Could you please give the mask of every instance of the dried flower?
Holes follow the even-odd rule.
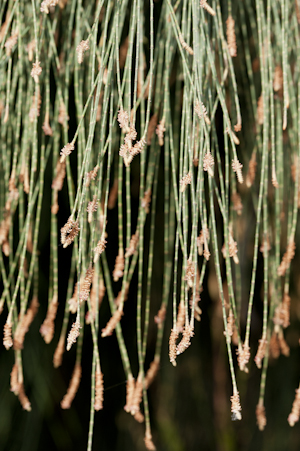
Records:
[[[154,444],[153,444],[151,432],[147,430],[146,431],[144,439],[145,445],[147,449],[147,450],[154,451],[156,450],[156,448]]]
[[[6,322],[4,326],[4,333],[3,344],[7,351],[8,349],[13,346],[12,333],[12,328],[11,315],[9,314]]]
[[[289,267],[291,262],[294,257],[295,253],[295,243],[293,237],[291,237],[288,242],[287,249],[277,270],[277,272],[278,276],[282,276],[285,275],[286,271]]]
[[[156,133],[158,137],[158,141],[160,146],[163,146],[164,144],[164,132],[166,131],[165,124],[165,118],[163,117],[156,128]]]
[[[109,194],[108,201],[107,205],[108,209],[112,209],[115,207],[117,199],[118,191],[118,180],[116,177],[112,186]]]
[[[181,33],[179,35],[179,41],[183,48],[184,49],[191,55],[195,54],[194,53],[192,48],[185,42]]]
[[[89,296],[92,282],[94,273],[94,268],[90,266],[89,267],[86,272],[85,276],[81,284],[80,285],[79,299],[82,303],[82,301],[87,301]]]
[[[147,145],[151,145],[152,138],[154,134],[157,124],[157,120],[158,118],[156,113],[154,113],[152,117],[150,119],[148,127],[147,136],[147,140],[146,138],[147,144]]]
[[[28,331],[31,324],[38,310],[39,305],[37,296],[34,296],[31,302],[30,306],[27,311],[19,322],[16,329],[14,337],[14,349],[19,350],[19,349],[23,349],[23,345],[25,336]]]
[[[267,423],[265,411],[265,408],[261,401],[259,403],[256,408],[256,412],[257,424],[260,431],[263,431]]]
[[[193,285],[193,281],[195,274],[195,266],[193,260],[192,262],[192,257],[188,257],[190,258],[187,261],[187,265],[186,270],[185,279],[187,282],[189,287],[192,287]]]
[[[239,216],[242,214],[243,207],[240,195],[235,191],[234,191],[232,195],[233,208],[234,212],[235,210]]]
[[[16,30],[6,41],[4,46],[6,50],[6,55],[9,56],[11,55],[13,47],[17,44],[18,36],[18,29],[16,29]]]
[[[210,15],[215,16],[216,13],[215,12],[211,6],[207,4],[207,0],[200,0],[200,6],[207,11]]]
[[[118,118],[117,118],[120,127],[124,133],[127,133],[129,129],[129,117],[128,112],[123,110],[123,108],[121,108],[118,112]]]
[[[129,374],[127,381],[126,390],[126,405],[124,406],[124,410],[129,413],[131,411],[131,407],[134,393],[135,389],[135,380],[132,375],[133,374]]]
[[[132,396],[132,400],[130,408],[130,411],[133,416],[138,412],[140,411],[140,404],[142,400],[143,385],[143,381],[141,373],[138,376],[135,386],[135,388]]]
[[[204,119],[208,126],[211,122],[210,121],[207,114],[207,110],[203,103],[196,99],[194,109],[196,113],[199,118],[200,119],[204,118]]]
[[[95,180],[96,179],[99,168],[99,167],[97,164],[90,172],[86,173],[86,177],[85,181],[86,187],[89,187],[90,185],[91,180]]]
[[[94,249],[94,263],[96,263],[98,261],[99,257],[104,251],[105,250],[107,241],[105,239],[105,233],[103,232],[101,236],[101,238],[98,242],[96,247]]]
[[[94,407],[95,411],[100,411],[103,407],[103,394],[104,390],[103,381],[103,375],[102,373],[99,365],[97,365],[95,376],[95,398]]]
[[[142,200],[141,205],[145,210],[145,213],[148,214],[149,212],[149,207],[151,200],[151,195],[152,193],[150,188],[145,191],[144,196]]]
[[[238,391],[235,391],[233,395],[230,399],[231,400],[231,404],[232,420],[241,420],[242,416],[241,415],[241,409],[239,395]]]
[[[18,398],[24,410],[29,411],[31,411],[31,404],[28,398],[25,393],[24,388],[23,382],[21,382],[20,384],[19,382],[18,394]]]
[[[78,63],[80,64],[83,62],[84,54],[88,49],[89,51],[89,41],[87,40],[82,40],[80,43],[76,48],[77,56]]]
[[[65,160],[66,156],[69,156],[71,154],[75,147],[73,142],[69,143],[68,143],[61,149],[60,154],[61,156],[60,161],[62,164]]]
[[[28,60],[31,62],[33,60],[35,48],[36,47],[35,45],[35,41],[34,39],[32,40],[27,44],[26,49],[28,53]]]
[[[65,248],[72,243],[79,232],[78,221],[74,221],[71,214],[66,224],[61,228],[61,243],[62,243],[64,248]]]
[[[181,340],[177,346],[176,351],[177,355],[178,355],[184,352],[191,344],[190,339],[193,337],[194,333],[194,327],[193,327],[188,324],[189,325],[185,325],[183,332],[183,335]]]
[[[296,395],[292,406],[292,410],[290,414],[289,413],[288,422],[289,424],[292,428],[295,424],[295,423],[299,421],[300,411],[300,385],[298,389],[296,389]]]
[[[19,377],[18,375],[19,371],[19,367],[17,362],[15,362],[12,369],[10,376],[10,391],[11,391],[16,395],[18,395],[19,389]]]
[[[146,389],[151,385],[157,374],[159,369],[160,360],[159,356],[155,356],[154,360],[152,361],[148,370],[145,377],[145,385]]]
[[[192,178],[192,174],[190,170],[185,176],[184,175],[180,181],[180,191],[183,192],[184,192],[188,184],[191,184]]]
[[[246,178],[246,185],[248,188],[251,187],[254,181],[256,173],[256,168],[257,164],[256,159],[256,153],[257,152],[253,151],[249,164],[248,171]]]
[[[126,248],[125,257],[126,258],[127,258],[133,255],[136,251],[139,240],[139,233],[137,230],[136,233],[132,235],[128,248]]]
[[[281,91],[283,88],[283,74],[282,69],[280,65],[277,65],[275,68],[274,73],[273,88],[275,92]]]
[[[31,75],[34,79],[36,84],[39,80],[39,76],[40,76],[42,72],[42,67],[41,69],[40,62],[38,61],[35,63],[33,63],[33,67],[31,71]]]
[[[254,360],[258,368],[260,369],[262,365],[262,361],[265,356],[266,351],[268,342],[265,338],[263,338],[259,340],[259,344],[258,348],[257,353]]]
[[[238,358],[237,357],[239,367],[241,371],[248,373],[248,369],[246,366],[249,361],[250,357],[250,348],[248,344],[244,342],[243,347],[240,344],[237,350]]]
[[[65,337],[61,336],[58,343],[55,351],[53,357],[53,364],[54,368],[58,368],[62,363],[62,357],[64,352],[65,342]]]
[[[203,167],[204,171],[207,171],[210,176],[213,177],[214,175],[213,169],[214,163],[214,159],[210,151],[208,150],[203,159]]]
[[[178,337],[178,333],[176,329],[177,328],[173,329],[172,328],[171,333],[169,339],[169,355],[170,361],[174,367],[175,365],[176,367],[176,360],[177,352],[176,341]]]
[[[59,191],[61,190],[63,186],[64,180],[66,173],[66,165],[65,160],[62,164],[59,159],[57,162],[55,173],[56,174],[51,186],[53,190]]]
[[[286,293],[285,292],[283,299],[283,301],[276,307],[274,316],[273,320],[275,325],[282,326],[283,328],[287,328],[289,326],[290,322],[290,296]]]
[[[60,104],[59,111],[58,122],[62,125],[64,126],[65,125],[68,120],[69,122],[69,117],[66,110],[66,107],[63,101],[62,100]]]
[[[164,304],[163,303],[157,314],[154,318],[155,323],[156,323],[158,328],[161,329],[163,325],[164,319],[165,321],[166,311],[166,305]]]
[[[123,308],[121,307],[122,308],[119,307],[114,313],[106,325],[105,328],[102,329],[101,337],[106,337],[112,335],[112,334],[115,329],[117,325],[120,321],[123,315]]]
[[[75,365],[71,379],[68,387],[67,392],[64,396],[61,402],[61,408],[64,409],[69,409],[71,406],[73,400],[78,390],[82,373],[82,369],[81,364],[76,362]]]
[[[71,349],[72,345],[76,343],[77,339],[80,334],[80,327],[81,329],[80,323],[78,318],[77,318],[75,323],[73,323],[70,331],[68,335],[67,342],[67,346],[66,348],[68,352]]]
[[[229,15],[227,20],[226,21],[226,30],[227,42],[229,53],[231,57],[236,57],[237,55],[236,37],[235,32],[234,25],[235,27],[235,22],[231,15]]]
[[[242,184],[244,180],[243,179],[242,170],[241,170],[243,166],[236,157],[232,161],[232,167],[233,171],[237,174],[237,178],[239,182],[240,183]]]
[[[113,273],[113,278],[116,283],[123,275],[124,267],[124,256],[122,248],[121,250],[120,248],[118,256],[116,257],[114,270]]]
[[[40,332],[46,343],[48,344],[51,342],[54,335],[54,323],[56,316],[58,305],[58,299],[57,295],[54,295],[50,304],[49,304],[46,317],[40,328]]]
[[[264,111],[263,98],[262,93],[258,100],[257,107],[257,112],[258,124],[261,125],[264,123]]]

